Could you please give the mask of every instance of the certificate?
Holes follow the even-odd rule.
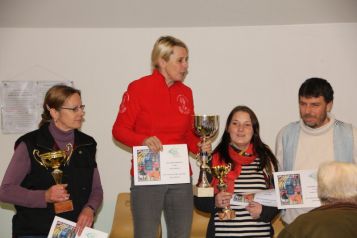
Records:
[[[59,237],[74,238],[89,238],[87,237],[96,238],[107,238],[108,234],[104,232],[94,229],[87,227],[84,228],[81,234],[81,236],[76,235],[75,231],[76,223],[66,219],[56,216],[55,217],[51,226],[51,228],[47,238],[55,238]]]
[[[152,152],[147,146],[139,146],[133,147],[134,182],[135,185],[150,185],[171,184],[190,183],[189,162],[187,146],[186,144],[176,144],[172,145],[163,145],[163,151],[156,153]]]
[[[277,207],[277,204],[276,193],[274,189],[269,189],[267,190],[260,190],[254,193],[240,194],[233,194],[232,198],[230,202],[231,205],[241,205],[246,206],[252,201],[259,203],[266,206]]]
[[[320,200],[319,200],[317,192],[317,170],[301,170],[297,171],[274,172],[274,180],[276,191],[277,200],[279,209],[292,208],[296,208],[317,207],[321,206]]]

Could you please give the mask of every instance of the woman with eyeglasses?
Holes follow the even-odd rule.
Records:
[[[3,179],[0,189],[0,201],[15,205],[16,213],[13,218],[13,238],[28,238],[32,237],[41,238],[47,237],[54,217],[58,216],[77,223],[75,232],[80,235],[85,226],[92,227],[95,214],[103,199],[103,192],[95,157],[96,153],[96,141],[90,136],[78,130],[82,125],[84,117],[84,106],[81,100],[81,92],[74,88],[63,85],[57,85],[50,88],[47,92],[44,100],[42,118],[38,129],[21,136],[15,143],[15,151]]]

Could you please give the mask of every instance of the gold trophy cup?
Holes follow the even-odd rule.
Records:
[[[211,170],[212,175],[218,179],[219,181],[217,187],[219,191],[226,191],[227,187],[227,185],[228,184],[224,183],[224,179],[231,170],[231,164],[227,164],[229,165],[221,165],[212,167]],[[228,207],[224,207],[221,212],[218,212],[218,213],[220,220],[229,220],[235,218],[235,211],[231,209],[227,206]]]
[[[36,150],[33,150],[34,159],[41,165],[47,169],[48,169],[50,168],[54,170],[51,172],[52,177],[53,177],[56,184],[61,184],[62,182],[63,172],[58,168],[62,165],[66,165],[68,164],[71,157],[73,151],[73,147],[71,143],[66,144],[66,150],[61,150],[39,154],[39,150],[35,149]],[[74,210],[73,209],[73,204],[71,200],[66,200],[68,201],[54,203],[54,207],[55,211],[56,214]]]
[[[214,197],[214,189],[210,184],[207,179],[207,173],[210,169],[207,163],[210,159],[211,155],[206,152],[199,151],[201,152],[195,157],[200,168],[200,173],[198,182],[196,186],[194,186],[194,195],[198,197]],[[218,131],[219,125],[219,115],[194,115],[194,130],[196,134],[201,137],[201,143],[203,143],[207,140],[215,136]]]

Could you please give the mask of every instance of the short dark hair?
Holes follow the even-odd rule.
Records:
[[[320,78],[309,78],[302,84],[299,90],[299,97],[316,97],[323,96],[324,99],[326,103],[333,101],[333,96],[334,92],[331,85],[330,84],[327,80]]]

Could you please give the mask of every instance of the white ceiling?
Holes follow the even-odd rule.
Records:
[[[127,28],[138,27],[142,28],[171,27],[196,27],[229,26],[276,25],[301,24],[330,23],[357,22],[357,0],[174,0],[56,0],[0,0],[0,27],[112,27]]]

